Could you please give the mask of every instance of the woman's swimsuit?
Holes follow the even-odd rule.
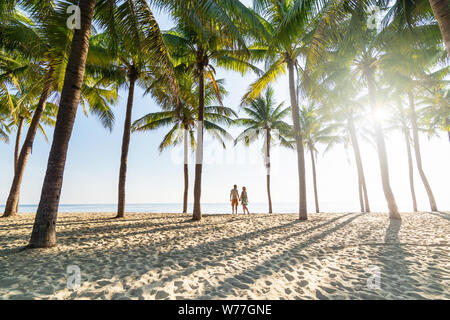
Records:
[[[241,201],[242,205],[246,206],[248,205],[248,201],[247,194],[246,192],[242,192],[241,199]]]

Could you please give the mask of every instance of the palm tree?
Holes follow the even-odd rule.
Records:
[[[360,204],[361,212],[370,212],[370,207],[360,146],[358,137],[361,133],[356,123],[365,111],[363,104],[354,99],[362,90],[360,85],[350,67],[352,63],[351,56],[345,54],[341,56],[339,55],[340,49],[335,52],[328,52],[326,61],[321,64],[310,77],[309,94],[314,101],[320,103],[321,113],[333,118],[332,126],[339,130],[345,147],[351,145],[353,152],[357,171],[359,200]]]
[[[262,135],[265,137],[264,150],[265,158],[268,204],[269,213],[272,213],[272,203],[270,185],[271,169],[270,152],[272,143],[276,143],[289,148],[293,148],[292,143],[288,139],[292,134],[292,127],[283,120],[291,110],[291,108],[283,108],[284,103],[277,104],[273,96],[275,91],[269,86],[265,92],[264,96],[260,96],[249,101],[243,108],[247,118],[240,118],[235,121],[236,125],[244,126],[245,130],[236,138],[235,143],[242,142],[248,146]]]
[[[437,211],[437,207],[433,192],[424,171],[422,163],[419,139],[419,133],[417,119],[417,113],[415,103],[415,97],[422,92],[428,92],[433,88],[438,88],[443,86],[443,81],[448,73],[448,67],[438,70],[434,70],[440,63],[444,55],[439,43],[432,36],[437,31],[437,27],[434,23],[426,24],[419,22],[415,22],[405,26],[398,23],[388,27],[383,38],[386,44],[386,51],[383,57],[382,69],[386,74],[385,78],[390,85],[399,91],[399,94],[403,94],[407,96],[409,107],[409,121],[411,124],[414,150],[418,171],[427,193],[432,211]]]
[[[130,141],[133,103],[136,85],[140,85],[145,88],[147,83],[153,79],[154,74],[161,70],[160,74],[168,83],[168,89],[174,92],[173,96],[179,112],[178,91],[176,80],[173,74],[172,63],[157,22],[146,1],[139,0],[134,2],[126,1],[110,8],[114,13],[110,18],[108,10],[98,18],[111,28],[102,35],[97,36],[97,41],[104,46],[104,53],[108,58],[98,63],[98,67],[93,69],[103,76],[103,81],[110,83],[115,81],[117,86],[126,85],[128,89],[128,95],[122,142],[118,189],[118,204],[116,218],[123,218],[125,214],[125,201],[126,195],[125,191],[127,171],[127,164]]]
[[[344,71],[345,76],[351,79],[356,78],[356,83],[363,84],[368,92],[369,104],[373,115],[378,114],[380,106],[377,97],[380,87],[378,82],[381,52],[380,54],[379,43],[376,30],[369,30],[367,27],[367,15],[366,8],[369,1],[361,1],[359,2],[351,2],[351,5],[341,8],[342,18],[336,30],[341,32],[342,36],[331,35],[334,40],[334,44],[330,49],[332,57],[337,56],[336,60],[349,68],[349,72]],[[384,194],[389,208],[389,214],[392,219],[400,219],[400,217],[393,193],[390,184],[387,154],[383,131],[379,117],[373,116],[373,123],[381,175]],[[352,125],[353,121],[350,116],[347,121],[351,132],[355,131]],[[361,195],[361,176],[359,173],[359,189]],[[354,148],[358,148],[355,139],[352,138]],[[361,92],[356,92],[356,96],[361,95]],[[355,155],[358,163],[357,153],[355,150]],[[352,84],[353,80],[345,82]]]
[[[23,82],[20,86],[20,91],[17,91],[15,95],[9,97],[5,96],[0,97],[0,104],[7,105],[9,101],[14,107],[13,111],[10,115],[11,121],[8,126],[10,128],[16,127],[16,132],[14,152],[14,175],[18,175],[19,154],[21,150],[20,145],[22,136],[22,132],[25,125],[30,125],[31,122],[36,109],[39,96],[36,93],[34,86],[25,85]],[[54,125],[54,119],[56,116],[56,112],[57,108],[54,104],[50,104],[42,116],[41,122],[38,127],[46,139],[47,138],[42,124],[50,125]],[[12,214],[6,214],[10,212],[6,211],[5,217],[13,216],[17,213],[18,205],[18,200],[15,204],[16,206]]]
[[[53,72],[45,71],[45,68],[52,70],[48,62],[43,57],[49,58],[53,55],[49,52],[51,45],[44,38],[46,27],[37,28],[33,20],[19,13],[17,9],[10,12],[10,20],[0,26],[2,35],[0,43],[1,48],[5,51],[5,56],[13,56],[18,54],[25,63],[22,67],[23,73],[20,78],[22,82],[27,81],[33,83],[27,87],[27,96],[40,89],[43,73],[47,73],[46,82],[49,82]],[[31,150],[35,135],[39,127],[44,110],[49,91],[44,89],[41,98],[34,111],[27,135],[20,153],[17,152],[14,178],[11,189],[5,208],[4,217],[15,216],[18,206],[21,180],[23,175],[26,162]],[[36,14],[36,21],[51,17],[48,15],[40,14]],[[35,59],[39,63],[32,63]],[[24,90],[18,87],[19,92]]]
[[[30,125],[23,146],[17,156],[16,169],[3,216],[8,217],[16,215],[19,199],[21,183],[28,158],[31,152],[37,130],[42,129],[41,122],[48,123],[48,115],[56,111],[55,106],[47,101],[52,94],[55,100],[59,100],[59,95],[63,86],[63,77],[67,64],[65,57],[68,55],[68,46],[70,35],[67,29],[55,28],[61,20],[61,14],[57,11],[49,11],[44,15],[35,17],[31,20],[16,13],[17,19],[0,27],[3,37],[0,44],[6,51],[10,55],[20,54],[20,56],[26,63],[20,76],[21,88],[17,88],[22,92],[21,104],[33,98],[33,111]],[[113,103],[117,98],[117,93],[115,89],[110,90],[99,88],[89,75],[82,85],[80,102],[85,107],[88,103],[90,112],[98,116],[106,128],[112,129],[113,116],[108,105]],[[17,73],[11,71],[8,73],[13,75]]]
[[[263,0],[254,0],[254,9],[260,14],[268,33],[267,37],[257,38],[254,44],[254,48],[259,50],[253,56],[256,62],[266,58],[266,72],[251,85],[243,101],[257,97],[267,85],[288,71],[290,97],[298,163],[299,193],[299,219],[307,220],[306,186],[305,173],[304,145],[299,118],[299,97],[296,87],[295,74],[299,80],[307,77],[307,70],[315,66],[319,55],[326,45],[327,40],[324,34],[324,26],[330,20],[324,9],[329,8],[336,1],[325,1]],[[305,66],[301,66],[299,62],[300,57],[306,62]]]
[[[182,104],[182,115],[180,116],[176,105],[171,105],[170,93],[160,81],[150,86],[150,91],[165,111],[152,113],[146,115],[133,123],[132,131],[142,131],[156,130],[168,126],[172,127],[164,137],[159,147],[160,153],[169,147],[179,145],[183,140],[184,156],[184,182],[183,205],[183,213],[187,213],[189,180],[188,167],[189,163],[188,159],[189,141],[192,149],[194,149],[197,143],[193,134],[198,105],[197,104],[198,89],[195,84],[195,78],[187,74],[183,74],[178,79]],[[233,121],[230,117],[238,117],[232,109],[220,106],[210,106],[216,99],[216,88],[212,82],[208,82],[205,87],[205,119],[204,123],[206,131],[219,140],[224,148],[226,147],[224,139],[231,139],[231,135],[220,125],[224,124],[229,125]],[[223,85],[223,80],[217,80],[216,83],[221,97],[227,93]]]
[[[62,184],[63,175],[68,147],[78,105],[84,76],[85,66],[89,45],[89,41],[92,19],[94,14],[95,0],[80,0],[79,4],[81,15],[81,28],[75,30],[71,46],[71,50],[67,66],[63,89],[62,88],[61,97],[57,119],[55,126],[54,136],[50,153],[39,204],[30,241],[30,247],[36,248],[47,247],[51,247],[56,245],[56,221]]]
[[[438,211],[435,198],[430,185],[424,171],[423,167],[420,147],[418,130],[417,117],[414,100],[412,93],[408,93],[410,114],[411,123],[412,127],[413,139],[413,143],[416,161],[417,169],[418,167],[419,174],[423,183],[427,193],[432,211]]]
[[[367,26],[367,14],[364,9],[364,4],[360,4],[350,11],[351,17],[346,25],[352,33],[345,41],[343,53],[353,57],[352,70],[360,76],[361,83],[364,83],[368,93],[368,100],[372,115],[372,119],[380,169],[383,190],[389,210],[389,215],[391,219],[401,219],[390,182],[387,151],[382,125],[378,116],[380,105],[378,99],[378,94],[381,90],[378,82],[381,52],[377,40],[377,31],[368,29]]]
[[[217,86],[214,79],[215,70],[211,62],[215,62],[216,66],[244,73],[249,70],[260,71],[247,62],[248,52],[241,30],[234,22],[229,9],[214,8],[220,12],[216,12],[217,16],[206,17],[210,14],[199,11],[199,7],[195,6],[186,9],[186,11],[174,11],[173,15],[178,20],[178,26],[165,34],[166,43],[171,50],[175,65],[185,65],[186,69],[194,73],[198,80],[198,105],[197,128],[197,141],[194,192],[193,220],[201,220],[201,191],[203,160],[203,129],[205,117],[205,77],[209,79],[216,88]],[[242,9],[241,22],[249,20],[254,15],[248,14],[249,10],[238,1],[232,0],[235,4],[234,8]],[[221,97],[217,94],[218,101],[222,105]],[[221,4],[214,2],[213,6]]]
[[[390,218],[393,219],[401,219],[395,199],[390,184],[388,160],[384,135],[380,120],[377,116],[379,108],[377,98],[377,84],[375,78],[376,74],[378,57],[377,57],[373,48],[365,48],[356,62],[357,68],[362,72],[363,79],[366,83],[369,94],[369,101],[372,113],[374,115],[373,119],[373,123],[379,161],[384,194],[388,205]]]
[[[49,161],[42,191],[41,198],[30,242],[30,247],[50,247],[56,245],[56,238],[55,227],[67,151],[77,108],[80,97],[89,45],[89,41],[96,0],[80,0],[78,4],[81,14],[81,28],[75,30],[71,46],[71,50],[68,60],[64,84],[61,95],[60,105],[53,142],[49,157]],[[172,88],[176,92],[176,83],[166,52],[162,50],[162,41],[159,31],[146,1],[138,0],[135,5],[138,10],[132,10],[132,15],[148,22],[147,35],[146,39],[152,40],[147,43],[155,58],[155,62],[166,67],[166,75],[173,84]],[[109,1],[99,0],[97,4],[97,11],[96,18],[115,36],[117,29],[127,30],[133,32],[133,27],[123,21],[130,21],[121,16],[123,8],[130,4],[130,1],[117,7],[115,1]]]
[[[346,121],[345,128],[348,133],[354,153],[355,161],[357,169],[358,179],[358,187],[360,203],[361,211],[362,212],[370,213],[370,208],[365,176],[362,158],[354,119],[354,115],[351,111],[346,113]]]
[[[414,182],[414,175],[413,160],[411,150],[411,131],[407,114],[407,112],[403,107],[401,99],[397,96],[397,104],[395,112],[392,117],[391,121],[392,123],[391,128],[400,130],[404,136],[407,155],[408,163],[409,176],[410,188],[412,203],[414,212],[418,211],[417,207],[417,203]]]
[[[325,110],[319,108],[313,104],[303,105],[300,111],[300,120],[305,147],[309,151],[311,158],[312,171],[316,213],[320,213],[316,174],[316,164],[318,151],[317,146],[318,144],[322,144],[326,145],[325,153],[336,144],[343,142],[343,139],[335,132],[337,128],[327,119],[329,116]]]

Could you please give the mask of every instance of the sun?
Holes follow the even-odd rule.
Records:
[[[371,120],[381,123],[388,121],[392,116],[392,115],[388,110],[382,109],[379,108],[379,109],[372,111],[368,114],[369,118],[371,118]]]

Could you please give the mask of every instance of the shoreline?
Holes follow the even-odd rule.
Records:
[[[129,213],[124,219],[114,220],[114,213],[62,213],[58,215],[57,231],[58,247],[18,251],[27,244],[34,221],[34,213],[19,214],[16,218],[0,219],[0,259],[4,268],[0,275],[0,299],[252,299],[450,299],[450,212],[423,213],[402,213],[402,222],[390,220],[386,213],[330,213],[310,214],[308,222],[300,222],[295,214],[253,214],[249,216],[224,214],[205,215],[201,222],[192,222],[190,214],[165,213],[155,214]],[[81,287],[74,289],[67,288],[71,273],[66,269],[70,266],[80,267]]]

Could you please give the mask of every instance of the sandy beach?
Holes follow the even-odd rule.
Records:
[[[50,249],[21,250],[27,245],[34,220],[33,214],[22,214],[17,218],[0,219],[0,299],[450,299],[450,212],[434,213],[403,213],[401,222],[388,219],[387,214],[373,213],[311,214],[308,222],[297,221],[297,215],[271,215],[263,214],[233,217],[229,215],[206,215],[201,222],[192,222],[189,215],[173,214],[128,214],[126,219],[114,220],[112,213],[59,214],[57,228],[58,246]],[[80,268],[81,282],[78,288],[69,289],[67,285],[70,275],[66,267],[75,265]]]

